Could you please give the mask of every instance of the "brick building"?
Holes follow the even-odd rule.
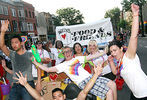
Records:
[[[36,19],[34,13],[34,7],[32,5],[25,2],[21,0],[0,0],[0,25],[1,27],[1,22],[4,20],[8,19],[10,22],[9,29],[6,33],[6,36],[13,34],[13,33],[18,34],[24,35],[28,35],[34,38],[37,34],[36,23]]]

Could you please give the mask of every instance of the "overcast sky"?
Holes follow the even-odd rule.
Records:
[[[104,15],[106,11],[115,7],[119,7],[121,10],[121,4],[120,4],[122,0],[22,0],[31,4],[36,8],[34,9],[40,12],[48,12],[52,14],[55,14],[57,9],[65,8],[68,7],[72,7],[78,10],[80,10],[80,11],[83,15],[85,19],[83,20],[87,23],[97,21],[105,17],[104,16]]]

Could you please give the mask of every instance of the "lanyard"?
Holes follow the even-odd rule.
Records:
[[[62,52],[62,50],[57,49],[58,53],[58,54]]]
[[[123,56],[120,61],[119,59],[119,62],[117,62],[117,76],[120,76],[120,73],[123,68],[123,59],[122,61]],[[123,53],[123,55],[124,55],[124,54]]]

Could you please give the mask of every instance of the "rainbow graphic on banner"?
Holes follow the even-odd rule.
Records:
[[[78,62],[80,61],[76,59],[72,64],[69,69],[70,74],[77,75],[79,75],[78,70],[79,66],[80,66],[82,65]]]

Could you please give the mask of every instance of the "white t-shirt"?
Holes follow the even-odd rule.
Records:
[[[137,54],[136,55],[134,59],[131,59],[127,58],[125,54],[124,54],[123,58],[122,62],[123,60],[123,69],[121,71],[121,75],[125,81],[126,83],[133,93],[133,94],[136,98],[140,98],[147,97],[147,78],[146,74],[142,71],[140,61]]]
[[[64,59],[65,58],[58,58],[58,54],[62,51],[58,49],[57,51],[57,48],[50,48],[52,54],[53,53],[55,55],[56,65],[60,64]]]
[[[96,58],[92,60],[95,65],[97,66],[99,60],[100,62],[107,61],[108,60],[108,56],[107,55],[103,55],[103,56]],[[110,65],[109,64],[107,65],[103,68],[103,72],[100,74],[104,75],[110,73],[111,71]],[[101,50],[100,52],[102,52]],[[90,53],[90,55],[91,55],[91,54]]]
[[[82,65],[84,62],[85,57],[83,56],[79,56],[74,58],[73,57],[70,61],[66,61],[62,63],[55,66],[57,68],[58,72],[57,73],[65,72],[67,75],[68,76],[69,76],[71,80],[75,82],[77,84],[78,84],[91,75],[82,67]]]
[[[37,50],[40,56],[40,58],[50,58],[48,52],[46,50],[42,49],[43,50]],[[37,69],[33,63],[32,68],[32,73],[33,77],[37,77]],[[47,64],[42,64],[45,66],[47,66]]]

